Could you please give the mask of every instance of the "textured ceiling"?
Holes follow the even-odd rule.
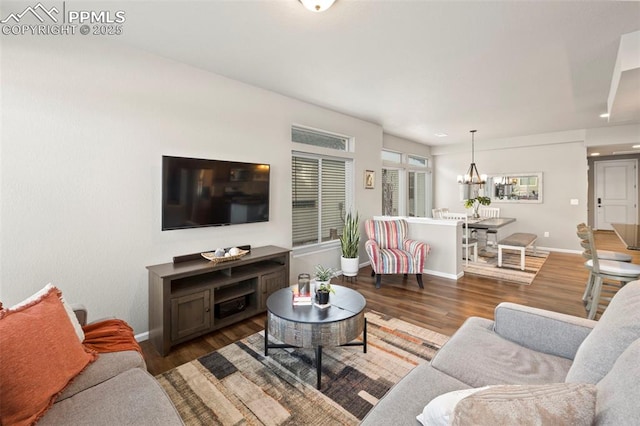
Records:
[[[250,84],[380,124],[389,133],[433,146],[469,141],[469,129],[478,129],[477,140],[607,126],[607,120],[599,117],[605,110],[621,34],[640,30],[640,3],[607,1],[559,1],[464,2],[339,0],[325,13],[310,13],[295,0],[251,1],[226,1],[155,1],[118,3],[127,14],[125,33],[118,41]],[[634,112],[631,120],[614,124],[640,123],[640,112]],[[444,139],[434,136],[440,131],[450,135]]]

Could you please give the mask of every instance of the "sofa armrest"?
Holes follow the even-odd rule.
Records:
[[[494,331],[504,338],[536,351],[558,356],[573,360],[580,345],[591,331],[597,322],[587,319],[507,302],[502,302],[495,308],[495,320]]]
[[[88,316],[88,311],[87,309],[84,305],[80,304],[72,304],[70,305],[76,316],[81,326],[82,326],[86,325]]]

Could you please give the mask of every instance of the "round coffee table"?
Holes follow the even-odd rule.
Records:
[[[321,382],[322,346],[363,346],[363,352],[366,353],[367,344],[366,339],[366,319],[364,315],[366,300],[361,294],[354,290],[341,286],[332,284],[335,294],[330,294],[330,306],[322,309],[314,305],[306,306],[294,306],[292,302],[293,294],[290,288],[283,288],[270,295],[267,301],[267,317],[265,325],[265,356],[268,356],[268,348],[314,348],[316,353],[317,386],[320,390]],[[269,334],[283,343],[277,344],[269,342]],[[351,342],[362,334],[363,338],[361,342]]]

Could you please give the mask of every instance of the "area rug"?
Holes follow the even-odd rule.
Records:
[[[445,335],[375,312],[367,312],[368,329],[367,338],[367,354],[359,346],[330,348],[323,348],[321,390],[316,389],[316,371],[314,365],[314,351],[310,349],[269,349],[269,356],[264,357],[264,333],[260,332],[171,370],[156,377],[177,408],[186,425],[356,425],[388,390],[417,365],[428,362],[448,339]]]
[[[526,285],[531,284],[542,267],[550,253],[538,250],[534,253],[532,249],[525,252],[525,271],[520,270],[520,253],[517,251],[503,251],[503,264],[501,268],[497,266],[497,252],[488,252],[486,256],[479,255],[477,262],[470,262],[464,268],[465,274],[470,274],[477,275],[503,281]]]

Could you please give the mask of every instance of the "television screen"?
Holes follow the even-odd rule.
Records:
[[[163,156],[162,175],[162,230],[167,230],[259,222],[269,221],[269,188],[270,168],[269,164],[262,164]]]

